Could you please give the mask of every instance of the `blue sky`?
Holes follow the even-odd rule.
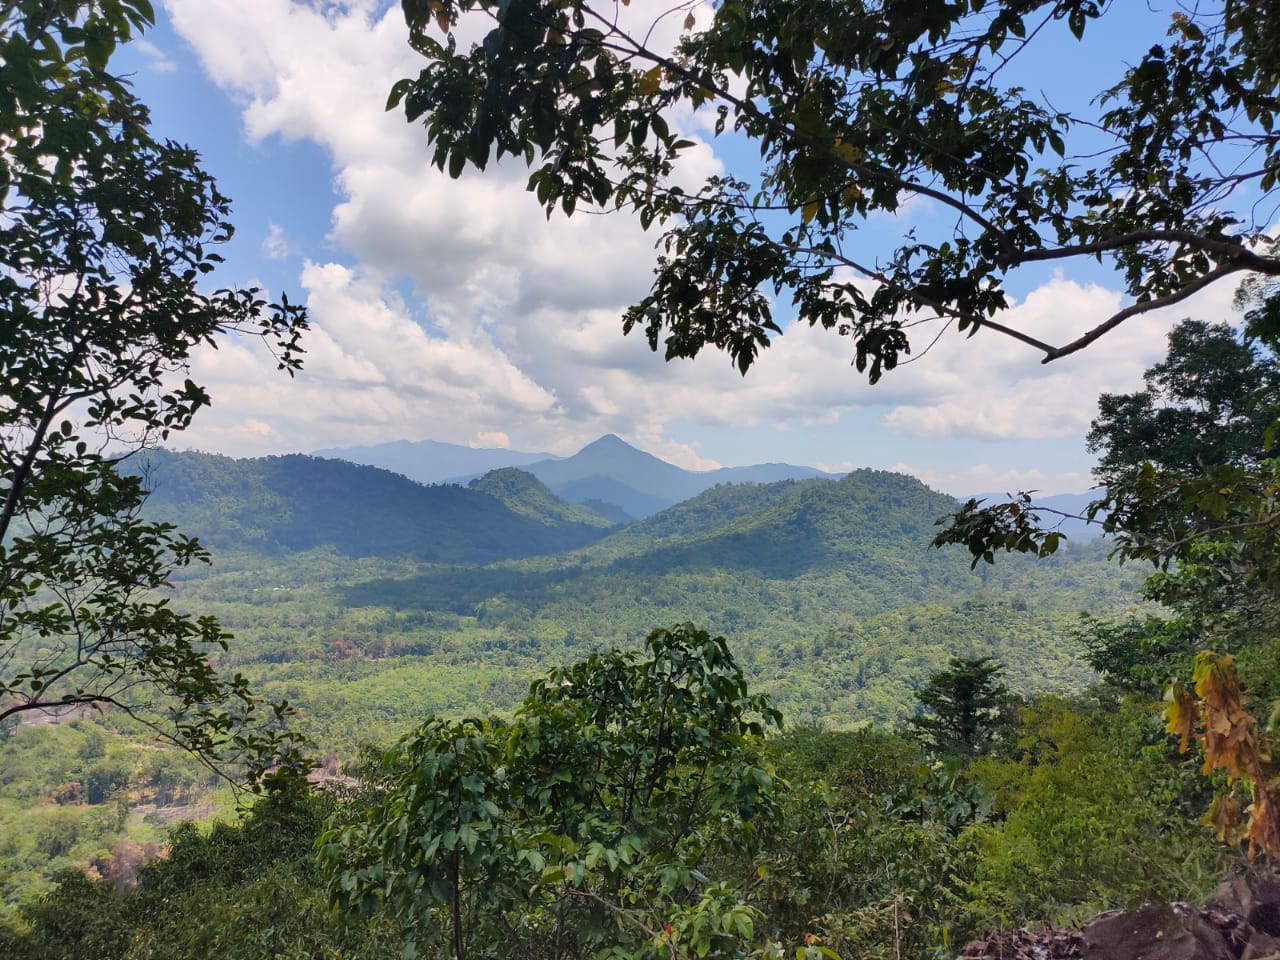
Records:
[[[830,334],[789,328],[744,380],[719,353],[667,365],[638,338],[621,336],[620,313],[648,289],[655,237],[624,216],[547,218],[522,188],[528,172],[512,163],[452,181],[428,167],[425,133],[382,109],[390,85],[420,67],[407,45],[398,6],[376,0],[312,3],[291,0],[163,0],[159,25],[119,55],[113,68],[130,75],[160,134],[194,145],[235,205],[236,237],[226,250],[222,284],[257,285],[308,303],[314,325],[305,370],[291,382],[251,343],[227,343],[196,358],[195,372],[215,401],[178,445],[245,457],[410,438],[568,454],[607,431],[689,469],[782,460],[838,470],[867,466],[914,473],[951,493],[1029,489],[1052,493],[1085,490],[1091,464],[1083,443],[1099,392],[1134,390],[1144,368],[1163,354],[1164,332],[1183,315],[1230,320],[1231,288],[1211,289],[1169,314],[1137,317],[1089,351],[1045,367],[1028,348],[988,333],[972,340],[946,335],[929,354],[870,388],[851,367],[852,345]],[[1066,107],[1085,101],[1161,35],[1174,4],[1116,3],[1083,47],[1061,42],[1018,64],[1017,80]],[[1019,302],[1003,321],[1065,341],[1064,332],[1089,328],[1123,303],[1119,284],[1104,269],[1028,273],[1012,286]],[[680,118],[703,144],[685,164],[690,179],[734,167],[743,157],[731,141],[713,141],[701,117]],[[888,249],[913,224],[925,226],[938,214],[926,204],[912,204],[895,216],[875,217],[861,233],[863,246]],[[643,18],[666,6],[633,0],[625,15]]]

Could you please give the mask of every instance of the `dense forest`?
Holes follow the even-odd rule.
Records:
[[[920,4],[724,3],[686,14],[674,56],[582,0],[443,0],[403,6],[412,48],[428,65],[390,90],[388,104],[425,123],[430,162],[453,178],[505,155],[532,168],[528,188],[549,214],[593,206],[664,230],[652,290],[623,319],[671,359],[719,348],[745,373],[780,330],[772,310],[787,295],[801,320],[852,339],[856,371],[876,383],[910,354],[921,310],[965,332],[1013,338],[1051,361],[1090,348],[1131,317],[1182,301],[1228,276],[1238,281],[1237,324],[1182,320],[1136,392],[1102,395],[1088,436],[1098,487],[1084,517],[1066,518],[1023,495],[959,503],[902,474],[858,469],[839,479],[777,465],[697,478],[605,436],[592,454],[630,463],[626,484],[566,457],[430,486],[375,467],[297,454],[245,460],[164,449],[213,399],[191,376],[195,350],[229,340],[260,344],[287,376],[301,369],[310,316],[285,294],[207,285],[231,236],[230,205],[192,150],[152,133],[150,111],[108,66],[113,54],[156,20],[149,0],[14,0],[0,9],[0,957],[82,960],[431,957],[437,960],[823,960],[1082,955],[1067,925],[1148,901],[1200,902],[1226,878],[1236,901],[1216,900],[1217,928],[1182,906],[1143,944],[1124,934],[1125,960],[1196,939],[1217,959],[1273,957],[1280,949],[1279,904],[1245,903],[1272,881],[1280,844],[1278,613],[1280,261],[1272,228],[1227,211],[1237,189],[1274,201],[1280,142],[1276,26],[1243,3],[1183,11],[1083,122],[1007,83],[1002,70],[1043,33],[1082,43],[1117,6],[1084,2]],[[1129,300],[1093,329],[1057,346],[1005,323],[1011,274],[1030,263],[1111,261]],[[688,142],[667,121],[682,103],[761,148],[757,184],[715,174],[695,196],[672,178]],[[858,223],[922,197],[957,215],[942,236],[910,234],[871,268],[842,243]],[[1081,127],[1115,137],[1114,149],[1069,154],[1063,139]],[[495,21],[482,43],[459,46],[460,18],[477,10]],[[1034,926],[1049,945],[1013,945]]]
[[[692,621],[731,638],[726,647],[753,690],[763,692],[796,731],[768,748],[804,743],[808,750],[893,750],[903,765],[874,800],[882,817],[906,802],[922,776],[944,798],[958,772],[933,772],[924,749],[902,728],[926,682],[956,658],[997,658],[1012,699],[1067,718],[1072,708],[1047,696],[1082,692],[1098,676],[1084,659],[1079,614],[1140,606],[1141,572],[1108,564],[1105,540],[1066,545],[1044,561],[1020,558],[974,571],[961,551],[929,549],[936,519],[960,505],[906,476],[859,470],[842,479],[717,486],[682,504],[619,529],[594,521],[523,472],[504,469],[464,487],[421,487],[381,471],[310,458],[251,461],[158,451],[148,455],[149,513],[224,545],[209,568],[192,568],[171,581],[173,604],[216,617],[236,640],[217,661],[248,676],[261,696],[291,703],[291,725],[309,737],[328,774],[361,777],[376,755],[429,716],[511,716],[545,670],[639,643],[654,623]],[[115,889],[130,890],[150,857],[168,848],[168,831],[179,819],[226,817],[233,796],[197,761],[147,745],[120,715],[89,712],[61,723],[21,725],[0,744],[5,771],[0,816],[10,840],[3,859],[9,917],[27,916],[64,870],[84,870]],[[462,565],[421,560],[435,542],[469,544],[473,528],[498,531]],[[334,515],[334,503],[346,504],[341,525],[316,525],[303,545],[286,539],[298,517]],[[837,775],[801,756],[777,754],[771,765],[800,764],[809,778]],[[994,788],[964,786],[966,805],[994,803]],[[554,546],[586,528],[594,543],[565,552]],[[312,871],[301,851],[315,839],[296,840],[297,861],[278,869]],[[466,496],[483,497],[481,509],[450,509]],[[1007,736],[1000,747],[1011,769],[1017,750]],[[508,558],[487,564],[492,549],[505,550]],[[1153,745],[1162,741],[1157,724],[1146,729]],[[869,727],[884,733],[821,733]]]

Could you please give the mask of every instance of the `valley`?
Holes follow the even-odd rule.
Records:
[[[957,502],[904,475],[861,469],[838,479],[803,475],[768,482],[713,484],[672,506],[622,524],[624,505],[595,498],[571,503],[521,467],[502,466],[462,484],[423,485],[379,468],[299,455],[252,460],[155,450],[128,463],[148,484],[147,518],[176,524],[210,548],[213,561],[176,570],[165,590],[175,610],[214,616],[234,638],[211,659],[219,670],[244,676],[264,701],[289,703],[288,727],[308,738],[322,778],[343,784],[427,718],[511,717],[540,676],[615,648],[637,651],[653,629],[688,623],[723,637],[749,685],[781,711],[788,751],[827,731],[854,731],[900,751],[922,687],[957,658],[994,658],[1012,694],[1030,703],[1083,690],[1099,678],[1081,658],[1080,613],[1112,617],[1137,608],[1142,569],[1108,563],[1106,541],[1068,539],[1055,555],[1039,560],[1015,556],[973,567],[965,550],[931,548],[937,518],[955,511]],[[60,871],[74,869],[128,889],[147,861],[163,852],[174,823],[192,818],[208,826],[233,816],[237,799],[208,769],[173,749],[159,748],[121,713],[9,730],[0,751],[0,833],[13,838],[0,851],[0,921],[53,890]],[[637,482],[621,441],[604,439],[617,469]],[[580,488],[595,495],[620,481],[605,470]],[[917,778],[924,767],[908,765],[890,778]]]
[[[688,621],[727,637],[755,686],[771,694],[792,720],[832,727],[899,723],[912,706],[912,691],[952,656],[995,656],[1005,663],[1017,691],[1077,690],[1092,678],[1070,636],[1077,615],[1132,605],[1139,572],[1109,565],[1101,543],[1073,544],[1040,563],[1019,558],[973,571],[962,551],[932,549],[933,520],[956,508],[955,501],[901,475],[859,470],[843,478],[718,485],[640,521],[618,528],[587,508],[561,500],[533,476],[508,467],[462,485],[422,487],[382,471],[314,458],[232,461],[195,454],[161,454],[150,467],[156,490],[146,509],[158,519],[173,520],[215,548],[215,562],[174,583],[176,604],[215,615],[237,637],[225,661],[250,677],[265,696],[295,704],[303,729],[328,749],[350,754],[361,738],[391,738],[428,713],[455,715],[508,710],[537,674],[600,649],[633,646],[653,627]]]

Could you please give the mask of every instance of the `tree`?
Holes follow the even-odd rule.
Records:
[[[1094,475],[1103,484],[1120,483],[1144,462],[1166,471],[1198,472],[1205,467],[1254,464],[1266,457],[1265,433],[1280,413],[1280,375],[1273,352],[1254,338],[1242,338],[1230,326],[1184,319],[1169,332],[1167,358],[1144,372],[1145,389],[1131,394],[1103,394],[1098,401],[1098,414],[1086,439],[1090,450],[1101,455]]]
[[[1095,98],[1096,112],[1067,113],[1009,79],[1009,63],[1051,42],[1088,42],[1115,6],[1092,0],[966,0],[957,3],[724,0],[708,15],[690,2],[665,6],[652,18],[610,0],[427,0],[404,5],[412,47],[428,61],[418,76],[397,82],[388,101],[425,125],[435,165],[453,176],[508,155],[532,167],[528,186],[547,209],[572,214],[579,207],[624,210],[665,230],[652,291],[625,315],[624,330],[640,329],[669,358],[695,356],[707,344],[725,350],[744,373],[776,332],[770,295],[788,294],[801,320],[852,337],[856,366],[874,382],[914,349],[911,329],[933,319],[971,334],[986,329],[1018,339],[1050,361],[1079,351],[1136,314],[1177,303],[1219,280],[1280,276],[1280,250],[1251,212],[1277,189],[1280,26],[1242,0],[1173,12],[1168,32]],[[1052,344],[1002,322],[1010,279],[1025,267],[1108,259],[1120,272],[1132,302],[1073,340]],[[713,115],[716,135],[731,131],[759,147],[759,172],[710,177],[697,191],[684,190],[673,175],[681,155],[695,145],[672,129],[671,118],[682,107]],[[854,232],[868,217],[926,199],[952,214],[950,227],[910,233],[887,255],[859,251]],[[460,50],[454,28],[463,16],[493,21],[482,42]],[[1274,288],[1263,284],[1262,304],[1274,304]],[[679,40],[662,41],[684,17]]]
[[[990,752],[1010,725],[1009,709],[1011,704],[1009,692],[999,678],[1004,666],[991,657],[968,658],[952,657],[946,669],[934,674],[916,696],[924,711],[908,719],[915,732],[929,749],[940,755],[968,757]]]
[[[220,260],[215,248],[230,237],[229,204],[189,148],[151,136],[147,109],[106,66],[114,48],[154,20],[149,0],[12,0],[0,6],[0,345],[0,723],[25,712],[83,705],[110,705],[129,711],[163,736],[209,758],[225,750],[263,768],[285,744],[279,731],[251,731],[245,721],[264,713],[242,676],[222,677],[208,659],[226,646],[227,635],[214,619],[177,613],[163,592],[172,570],[206,558],[199,544],[169,525],[141,519],[145,478],[115,469],[122,459],[185,428],[210,397],[185,374],[194,349],[227,334],[258,335],[274,345],[283,370],[298,367],[305,313],[285,300],[269,307],[255,289],[206,292],[203,285]]]
[[[1087,442],[1101,456],[1095,473],[1105,491],[1098,504],[1126,556],[1144,556],[1165,568],[1147,580],[1144,595],[1164,606],[1168,616],[1135,618],[1116,624],[1090,623],[1085,637],[1091,663],[1120,685],[1157,690],[1184,668],[1192,655],[1207,643],[1234,652],[1271,638],[1277,618],[1273,592],[1279,560],[1273,545],[1277,517],[1270,491],[1276,475],[1267,437],[1280,412],[1280,378],[1271,346],[1227,327],[1184,320],[1170,332],[1167,358],[1146,371],[1144,390],[1125,395],[1103,394]]]
[[[600,653],[535,683],[510,722],[431,718],[374,767],[373,784],[381,794],[369,806],[363,823],[333,826],[320,840],[321,860],[332,898],[346,911],[386,909],[412,944],[458,960],[474,957],[708,956],[738,956],[740,945],[754,943],[753,922],[758,912],[712,873],[754,843],[756,825],[774,816],[773,783],[761,760],[762,734],[781,720],[766,698],[751,694],[724,641],[688,624],[651,632],[642,653]]]

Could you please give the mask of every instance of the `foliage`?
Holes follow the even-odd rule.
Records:
[[[363,789],[318,795],[284,792],[259,802],[238,824],[177,830],[166,857],[141,870],[136,888],[70,875],[57,890],[24,906],[20,925],[0,928],[6,958],[177,959],[213,952],[231,958],[387,957],[410,951],[449,955],[451,887],[430,884],[449,872],[442,847],[453,845],[467,893],[461,902],[471,956],[584,953],[594,943],[608,956],[781,956],[882,958],[955,956],[957,945],[980,930],[1159,897],[1196,897],[1213,885],[1223,849],[1194,824],[1202,803],[1198,765],[1178,756],[1146,705],[1041,697],[1023,705],[1017,758],[978,757],[964,773],[927,762],[917,741],[900,732],[878,729],[832,731],[799,726],[728,752],[726,769],[771,771],[768,791],[738,773],[701,796],[722,795],[729,804],[690,803],[698,784],[681,762],[656,784],[653,801],[622,822],[622,795],[662,757],[643,748],[660,741],[628,735],[625,691],[613,683],[655,657],[600,655],[582,697],[564,678],[588,680],[585,663],[556,674],[562,681],[530,697],[530,711],[503,722],[433,720],[395,751],[368,753]],[[328,896],[310,851],[323,829],[328,844],[368,833],[387,811],[432,822],[429,830],[403,834],[404,854],[439,841],[416,889],[400,871],[367,881],[370,893],[416,896],[427,915],[416,929],[402,930],[390,916],[344,918],[325,909]],[[347,870],[377,870],[381,849],[361,845],[359,859],[325,867],[331,885]],[[765,805],[744,819],[734,779]],[[647,697],[629,702],[650,736],[655,714]],[[669,831],[682,807],[693,812],[682,840]],[[587,721],[597,707],[616,719],[598,726]],[[677,734],[701,748],[696,725]],[[93,753],[92,737],[76,741]],[[398,847],[398,832],[382,838]]]
[[[231,236],[229,205],[190,149],[152,137],[146,108],[106,68],[112,50],[154,19],[148,0],[93,2],[16,1],[4,4],[0,24],[0,204],[0,383],[0,723],[13,716],[88,704],[125,709],[152,726],[157,733],[203,755],[240,757],[258,774],[292,747],[266,724],[252,729],[246,722],[264,712],[243,677],[218,675],[207,658],[226,646],[227,635],[212,618],[178,614],[161,592],[172,573],[207,557],[199,545],[169,524],[140,519],[145,480],[115,470],[123,456],[184,428],[210,397],[185,375],[193,351],[227,333],[251,333],[275,345],[282,369],[297,367],[305,313],[285,300],[269,307],[254,289],[205,292],[201,284],[221,260],[214,250]]]
[[[1085,616],[1077,629],[1085,648],[1084,658],[1111,685],[1123,690],[1144,694],[1152,699],[1158,698],[1169,681],[1183,672],[1202,641],[1203,635],[1185,619],[1148,614],[1117,620]]]
[[[1276,187],[1277,48],[1272,30],[1242,1],[1174,14],[1168,31],[1093,100],[1096,112],[1069,113],[1017,83],[1008,67],[1049,43],[1088,42],[1106,27],[1107,6],[1091,0],[930,4],[805,2],[782,5],[747,0],[719,3],[710,14],[690,9],[676,38],[677,7],[652,22],[622,0],[434,0],[403,4],[413,47],[428,62],[418,76],[395,84],[389,102],[426,127],[433,163],[453,176],[510,155],[533,168],[527,187],[547,210],[618,209],[665,228],[653,289],[625,316],[625,330],[639,328],[668,358],[693,356],[706,344],[724,349],[744,373],[780,327],[772,312],[773,295],[788,292],[801,320],[853,338],[856,367],[874,382],[912,350],[910,328],[933,318],[973,335],[984,327],[1022,341],[1052,360],[1087,346],[1137,313],[1178,302],[1224,277],[1280,274],[1267,226],[1231,206],[1236,196],[1267,197]],[[1006,285],[1021,269],[1104,257],[1116,264],[1133,302],[1069,342],[1053,345],[995,319],[1010,303]],[[671,123],[681,110],[702,111],[720,136],[730,131],[757,146],[763,164],[755,177],[713,175],[692,192],[682,188],[680,157],[695,148]],[[885,257],[862,255],[853,240],[860,223],[917,199],[931,201],[949,214],[937,228],[919,224]],[[481,42],[460,49],[458,36],[487,26]]]
[[[1096,667],[1116,677],[1137,670],[1126,682],[1153,682],[1150,670],[1162,671],[1179,651],[1189,657],[1199,645],[1211,644],[1234,652],[1269,640],[1276,624],[1275,589],[1280,582],[1280,555],[1275,552],[1280,461],[1270,458],[1270,438],[1280,402],[1274,352],[1270,344],[1243,337],[1224,326],[1184,320],[1170,333],[1167,359],[1147,370],[1145,389],[1129,395],[1103,395],[1089,438],[1090,447],[1100,454],[1097,476],[1104,488],[1088,511],[1113,538],[1113,554],[1153,564],[1157,571],[1147,579],[1143,594],[1169,611],[1169,619],[1140,618],[1116,625],[1093,624],[1086,627]],[[973,557],[991,562],[996,549],[1035,553],[1055,548],[1057,535],[1043,527],[1026,494],[1019,503],[982,507],[972,501],[950,519],[934,544],[966,543]],[[1011,516],[1019,527],[1016,538],[1007,534]]]
[[[1219,840],[1247,840],[1250,856],[1260,849],[1274,857],[1280,855],[1280,782],[1272,758],[1274,745],[1247,708],[1235,673],[1234,657],[1204,651],[1196,656],[1193,668],[1194,694],[1180,683],[1171,684],[1166,694],[1167,731],[1179,737],[1179,751],[1185,753],[1193,737],[1199,742],[1204,756],[1204,774],[1220,768],[1227,772],[1228,783],[1241,779],[1249,790],[1250,806],[1242,812],[1240,804],[1230,792],[1219,795],[1204,822],[1213,827]]]
[[[953,657],[946,669],[933,675],[916,695],[923,712],[907,719],[915,732],[932,752],[945,756],[971,757],[990,752],[998,747],[1013,725],[1011,697],[1000,679],[1004,667],[990,657],[972,658]]]
[[[106,880],[93,880],[78,871],[68,872],[50,895],[23,908],[23,928],[6,930],[0,925],[0,943],[13,960],[57,957],[72,960],[179,960],[213,954],[231,960],[257,960],[265,956],[304,960],[322,957],[377,958],[399,953],[402,947],[394,929],[378,924],[347,928],[331,914],[320,888],[311,848],[325,818],[336,810],[332,797],[294,792],[263,798],[237,825],[221,824],[206,833],[186,824],[171,834],[167,856],[144,867],[134,888],[120,889]]]
[[[1197,900],[1207,894],[1217,879],[1224,853],[1195,823],[1204,792],[1196,770],[1172,752],[1149,702],[1097,703],[1043,695],[1022,707],[1016,759],[984,758],[973,763],[973,777],[996,798],[992,816],[973,830],[981,851],[966,897],[966,911],[983,927],[1018,925],[1066,911],[1085,916],[1097,909],[1163,899]]]
[[[753,939],[754,912],[704,872],[720,857],[751,848],[755,823],[772,816],[772,780],[757,758],[759,737],[780,719],[764,698],[751,694],[724,641],[687,625],[650,633],[644,654],[599,654],[537,682],[511,722],[430,719],[385,760],[385,793],[359,825],[328,830],[319,846],[332,897],[346,910],[386,907],[419,946],[461,960],[468,956],[591,956],[603,949],[618,955],[722,955]]]
[[[1280,373],[1274,353],[1257,340],[1243,339],[1229,326],[1185,319],[1169,331],[1167,357],[1144,372],[1145,388],[1133,394],[1103,394],[1098,400],[1098,414],[1087,437],[1089,449],[1100,454],[1096,475],[1103,484],[1122,483],[1126,475],[1147,462],[1164,471],[1194,472],[1207,466],[1252,464],[1265,457],[1264,435],[1280,412]]]
[[[1146,560],[1157,568],[1144,584],[1144,596],[1166,608],[1166,617],[1142,616],[1111,622],[1086,621],[1083,631],[1090,661],[1120,688],[1148,691],[1183,672],[1191,655],[1195,694],[1174,679],[1166,693],[1169,732],[1178,733],[1183,752],[1194,735],[1204,747],[1206,775],[1222,766],[1231,780],[1242,779],[1249,787],[1251,802],[1243,828],[1239,801],[1229,792],[1216,799],[1206,821],[1222,840],[1246,836],[1251,850],[1280,850],[1280,823],[1267,743],[1256,718],[1245,708],[1247,697],[1236,675],[1234,651],[1258,668],[1251,685],[1255,694],[1275,696],[1280,690],[1275,670],[1280,554],[1276,549],[1280,460],[1271,457],[1279,402],[1274,338],[1258,343],[1250,335],[1265,327],[1256,317],[1242,337],[1228,328],[1185,321],[1171,332],[1167,359],[1147,371],[1145,390],[1127,396],[1104,395],[1088,441],[1101,455],[1097,473],[1105,490],[1088,512],[1103,516],[1120,558]],[[956,543],[992,520],[970,503],[938,541]],[[974,555],[995,545],[980,538],[969,546]]]

